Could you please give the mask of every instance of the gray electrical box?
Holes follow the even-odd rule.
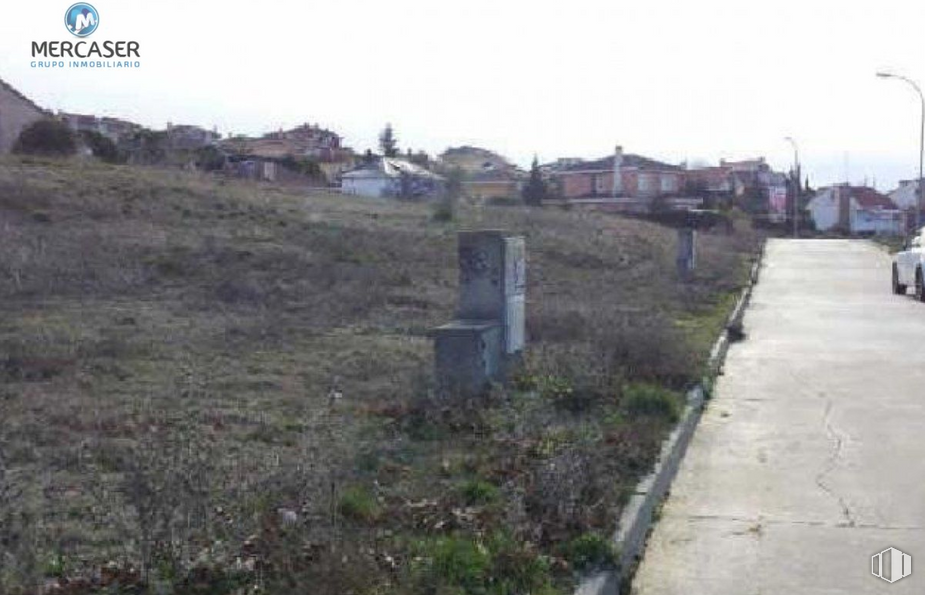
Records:
[[[501,348],[502,340],[501,325],[498,321],[456,320],[435,329],[433,334],[435,341],[435,365],[438,382],[441,392],[472,394],[478,393],[502,371]]]
[[[432,330],[435,343],[435,370],[441,395],[471,395],[482,391],[492,381],[501,379],[523,350],[525,341],[525,301],[526,271],[524,238],[499,231],[472,231],[458,233],[459,294],[456,320]]]
[[[498,320],[503,326],[503,353],[510,355],[520,352],[524,345],[526,267],[524,237],[514,236],[498,231],[460,232],[458,249],[459,269],[459,301],[457,317],[464,320]]]

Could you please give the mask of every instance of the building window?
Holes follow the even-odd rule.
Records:
[[[660,180],[661,192],[668,193],[677,191],[677,186],[675,177],[671,175],[662,175]]]

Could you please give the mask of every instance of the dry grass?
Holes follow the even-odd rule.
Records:
[[[748,231],[700,237],[700,267],[689,285],[673,280],[674,232],[651,224],[591,212],[460,206],[453,222],[436,222],[428,205],[345,198],[164,170],[8,158],[0,163],[0,408],[0,548],[0,590],[28,592],[50,576],[84,577],[83,590],[99,590],[106,581],[143,582],[179,592],[207,582],[212,592],[231,592],[251,584],[273,593],[310,583],[316,593],[416,592],[441,579],[418,553],[422,539],[480,539],[502,523],[512,534],[498,555],[532,560],[589,531],[606,531],[619,511],[621,494],[648,468],[671,419],[634,413],[622,398],[627,386],[643,382],[677,392],[699,377],[701,364],[759,238]],[[525,234],[528,248],[528,329],[530,347],[514,387],[499,388],[483,400],[450,407],[427,398],[432,353],[426,330],[451,318],[455,303],[455,230],[476,227],[505,228]],[[473,507],[459,498],[465,482],[488,482],[501,496]],[[378,512],[343,515],[345,494]],[[545,569],[556,584],[569,581],[567,560]]]

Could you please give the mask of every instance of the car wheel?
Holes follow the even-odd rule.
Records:
[[[923,286],[923,280],[921,267],[916,269],[915,284],[915,296],[918,301],[925,301],[925,286]]]
[[[905,295],[907,288],[907,286],[899,283],[898,269],[894,263],[892,269],[892,288],[893,294],[898,295]]]

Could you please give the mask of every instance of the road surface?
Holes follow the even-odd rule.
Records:
[[[885,251],[866,241],[832,240],[772,240],[744,323],[747,339],[731,347],[724,371],[680,469],[632,586],[636,595],[695,595],[925,593],[925,304],[890,293],[890,260]],[[913,574],[891,585],[871,575],[871,555],[892,546],[912,555]]]

